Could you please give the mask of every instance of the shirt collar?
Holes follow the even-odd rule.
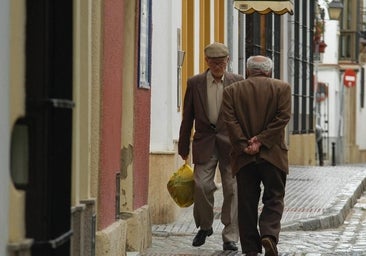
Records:
[[[214,84],[212,83],[216,83],[214,77],[213,78],[212,74],[210,70],[208,70],[207,75],[207,79],[210,83]],[[223,83],[225,75],[226,74],[224,74],[221,79],[222,84]]]

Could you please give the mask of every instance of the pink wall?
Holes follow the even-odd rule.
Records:
[[[99,198],[98,205],[99,209],[98,224],[98,229],[102,229],[112,224],[115,220],[115,206],[116,184],[116,172],[120,171],[121,126],[122,104],[122,66],[123,54],[122,50],[123,26],[123,1],[119,0],[104,0],[104,19],[103,26],[104,34],[103,38],[102,83],[102,98],[101,137],[101,168],[99,176]]]
[[[115,204],[116,172],[120,170],[121,130],[122,106],[122,66],[123,54],[122,50],[123,26],[123,1],[119,0],[104,0],[104,17],[103,28],[104,32],[103,41],[103,62],[102,115],[101,156],[101,169],[99,179],[100,185],[99,190],[98,213],[98,229],[102,229],[112,224],[115,220]],[[142,206],[147,204],[148,196],[149,160],[150,130],[150,109],[151,91],[144,89],[138,89],[136,80],[135,88],[134,125],[133,152],[133,174],[134,190],[133,194],[134,198],[133,204],[134,210]]]
[[[135,89],[134,121],[134,138],[133,157],[134,155],[133,164],[133,183],[134,189],[133,206],[135,210],[147,204],[148,200],[149,168],[150,146],[150,125],[151,103],[151,90],[143,89],[139,89],[137,85],[139,83],[137,78]],[[138,63],[138,47],[136,47],[135,57],[136,55],[136,63]],[[135,13],[139,13],[138,9]],[[138,67],[136,67],[137,71]]]
[[[134,145],[134,210],[142,206],[147,204],[148,196],[149,158],[150,132],[150,115],[151,109],[150,105],[151,101],[151,91],[144,89],[136,89],[135,98],[135,112]]]

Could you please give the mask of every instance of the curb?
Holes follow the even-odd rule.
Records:
[[[316,217],[300,220],[293,221],[282,225],[281,231],[311,231],[321,229],[336,228],[343,224],[346,217],[350,211],[357,202],[357,200],[362,194],[366,188],[366,178],[364,178],[358,185],[355,191],[350,195],[342,194],[337,198],[336,203],[332,206],[325,210],[324,214]]]

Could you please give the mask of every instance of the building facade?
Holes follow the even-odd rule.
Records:
[[[285,80],[291,84],[293,89],[293,115],[288,130],[288,136],[290,163],[295,164],[316,165],[316,145],[314,129],[313,90],[312,38],[312,32],[309,28],[313,26],[311,10],[314,5],[313,1],[294,1],[293,10],[293,16],[287,13],[282,15],[273,12],[263,15],[256,13],[244,14],[234,7],[235,1],[161,1],[153,4],[152,65],[152,93],[150,152],[149,204],[153,223],[164,223],[173,221],[179,213],[179,209],[170,197],[166,189],[166,184],[170,176],[183,163],[176,150],[181,114],[181,104],[185,91],[186,82],[189,77],[206,69],[204,58],[204,47],[215,40],[227,44],[230,50],[230,59],[229,70],[236,73],[245,74],[245,61],[248,56],[258,54],[270,56],[275,62],[274,77]],[[179,66],[178,56],[181,50],[185,53],[183,64]],[[167,50],[171,53],[166,54]]]
[[[150,217],[147,203],[148,191],[150,120],[150,77],[145,71],[139,75],[141,61],[146,60],[146,67],[150,67],[148,47],[142,48],[140,34],[148,35],[151,28],[148,22],[152,16],[143,9],[151,5],[151,1],[135,1],[95,0],[77,1],[1,1],[2,22],[1,33],[10,37],[2,37],[1,51],[1,89],[2,109],[0,133],[3,143],[1,150],[2,190],[0,202],[4,210],[1,216],[1,241],[0,245],[1,255],[126,255],[127,251],[140,251],[151,245]]]
[[[323,18],[324,28],[324,39],[327,46],[319,61],[318,70],[318,81],[324,90],[318,90],[317,113],[317,124],[323,127],[323,136],[324,158],[331,164],[349,164],[363,162],[365,161],[365,143],[366,139],[365,135],[362,131],[362,124],[366,122],[364,106],[365,98],[364,89],[365,91],[364,71],[365,66],[364,55],[364,28],[365,18],[364,11],[365,1],[342,1],[343,5],[343,10],[338,20],[331,20],[328,14],[326,3],[320,1],[319,6],[325,10],[325,17]]]
[[[365,161],[366,139],[363,131],[366,115],[364,110],[365,66],[363,32],[363,22],[356,13],[364,9],[364,1],[349,0],[343,2],[345,8],[340,23],[326,20],[324,38],[327,46],[319,61],[314,54],[315,1],[309,0],[291,0],[292,10],[288,13],[272,11],[261,14],[257,11],[245,14],[234,6],[240,1],[202,0],[148,0],[18,1],[1,0],[0,31],[4,36],[0,38],[0,123],[1,153],[0,204],[3,210],[0,216],[0,241],[0,255],[79,255],[118,256],[133,252],[142,251],[152,244],[151,224],[174,222],[180,211],[168,194],[166,185],[171,175],[183,162],[177,154],[177,143],[182,110],[182,104],[188,78],[205,70],[204,47],[215,40],[227,44],[230,50],[229,71],[245,75],[245,61],[250,55],[261,54],[271,57],[275,63],[273,77],[289,82],[292,87],[292,117],[287,129],[290,165],[317,165],[315,123],[323,126],[325,154],[330,165],[333,155],[338,163],[354,163]],[[348,68],[356,72],[355,86],[344,86],[345,72]],[[331,32],[338,27],[339,35]]]

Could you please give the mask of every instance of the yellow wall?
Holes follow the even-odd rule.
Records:
[[[171,198],[167,189],[167,183],[171,176],[183,163],[180,157],[174,152],[169,153],[165,152],[150,154],[149,181],[149,199],[148,204],[150,208],[151,216],[151,220],[153,224],[171,223],[179,216],[180,210]]]
[[[315,134],[313,133],[311,134],[304,134],[290,135],[289,140],[289,164],[292,165],[316,165],[316,153]]]
[[[92,57],[91,46],[91,3],[87,1],[74,1],[74,31],[73,35],[74,39],[73,94],[73,99],[76,104],[73,111],[73,126],[72,139],[73,145],[72,156],[72,205],[78,204],[81,198],[88,199],[90,194],[89,174],[91,142],[91,99],[92,77],[91,61]]]
[[[215,0],[214,6],[215,26],[215,32],[214,39],[215,41],[224,43],[225,41],[225,12],[221,11],[224,10],[225,10],[225,8],[226,2],[221,0]]]
[[[194,16],[195,9],[194,8],[194,0],[187,0],[182,2],[182,50],[185,51],[185,61],[183,62],[182,73],[182,92],[183,98],[186,88],[186,83],[188,78],[194,74],[194,33],[191,32],[194,31],[194,25],[195,21]]]
[[[90,197],[96,198],[98,194],[98,189],[100,157],[100,121],[101,99],[101,41],[102,33],[101,26],[102,0],[91,0],[92,5],[91,26],[91,52],[92,56],[91,63],[91,86],[92,84],[91,93],[91,110],[90,137],[91,135],[90,146],[91,149],[90,154]]]
[[[366,155],[365,156],[366,150],[361,151],[356,143],[356,122],[357,100],[357,91],[355,87],[351,87],[346,89],[344,93],[344,107],[345,105],[344,114],[344,131],[343,135],[344,143],[343,153],[344,157],[344,163],[346,164],[353,163],[357,163],[364,162]]]
[[[123,112],[121,125],[122,129],[121,143],[122,147],[121,152],[121,198],[120,205],[121,211],[133,211],[133,177],[132,173],[133,169],[132,150],[134,130],[134,93],[135,83],[136,85],[135,76],[136,72],[135,67],[136,52],[135,48],[136,42],[136,30],[135,17],[136,1],[125,1],[124,8],[124,29],[123,48],[124,56],[123,60],[122,79],[123,79],[122,106]]]
[[[18,1],[10,1],[10,33],[11,31],[10,38],[10,124],[13,126],[18,118],[25,116],[25,16],[25,1]],[[10,218],[9,223],[9,243],[18,243],[25,239],[25,192],[16,189],[11,183],[10,185],[10,201],[9,214]]]
[[[210,0],[201,0],[200,3],[200,9],[199,26],[200,24],[199,31],[200,35],[199,48],[199,67],[200,72],[202,72],[207,69],[206,60],[205,62],[204,53],[204,49],[207,45],[211,43],[211,37],[210,39],[211,33],[211,5]],[[191,33],[196,33],[195,31],[191,31]],[[223,8],[222,13],[224,10]]]

